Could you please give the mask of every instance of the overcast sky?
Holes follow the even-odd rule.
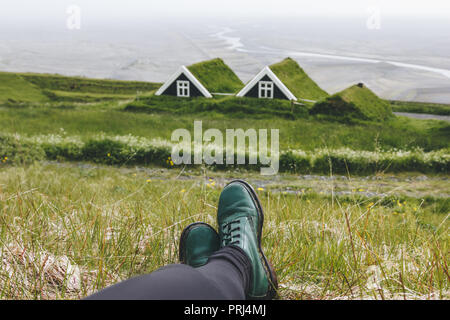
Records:
[[[450,19],[450,0],[444,0],[308,0],[229,0],[223,1],[213,0],[72,0],[1,0],[0,15],[0,21],[23,25],[32,22],[56,22],[66,19],[66,9],[71,5],[77,5],[82,9],[84,19],[94,20],[113,23],[116,18],[140,21],[135,19],[148,19],[169,16],[173,17],[180,15],[185,17],[203,15],[214,17],[224,16],[228,17],[263,16],[272,16],[281,17],[285,16],[350,17],[364,17],[368,15],[368,9],[372,7],[379,7],[382,15],[387,16],[397,16],[407,18],[415,18]]]

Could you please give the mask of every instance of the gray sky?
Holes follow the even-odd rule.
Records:
[[[191,16],[206,15],[210,17],[221,16],[235,17],[250,16],[275,16],[280,17],[287,16],[350,17],[366,17],[370,7],[378,7],[384,16],[397,16],[407,18],[415,18],[415,17],[450,20],[450,0],[345,0],[341,1],[331,0],[241,0],[229,0],[225,1],[211,0],[77,0],[1,0],[0,20],[25,25],[30,22],[57,22],[66,19],[65,11],[69,5],[76,5],[81,8],[85,19],[101,21],[107,21],[113,23],[116,18],[127,19],[136,21],[167,16]]]

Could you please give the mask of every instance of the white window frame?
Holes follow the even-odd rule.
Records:
[[[259,98],[264,98],[273,99],[274,95],[274,82],[272,81],[260,81],[258,84],[259,94]]]
[[[182,80],[178,80],[177,83],[177,97],[190,97],[190,82],[188,81]]]

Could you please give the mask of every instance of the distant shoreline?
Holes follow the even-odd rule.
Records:
[[[450,116],[437,115],[427,114],[412,113],[400,112],[394,112],[394,114],[398,116],[402,116],[410,118],[418,119],[423,120],[438,120],[450,122]]]
[[[442,75],[450,79],[450,70],[448,69],[437,68],[403,62],[369,58],[354,56],[349,56],[329,54],[325,54],[312,52],[296,51],[285,50],[267,47],[264,47],[264,50],[255,50],[243,49],[244,45],[239,37],[235,37],[225,36],[229,33],[236,31],[227,27],[222,31],[213,35],[213,36],[225,41],[231,45],[228,49],[247,53],[270,54],[284,55],[288,56],[309,57],[340,60],[370,63],[387,63],[398,67],[414,69],[432,72]]]

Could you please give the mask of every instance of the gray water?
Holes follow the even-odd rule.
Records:
[[[450,122],[450,116],[437,115],[429,114],[408,113],[400,112],[394,112],[395,115],[407,117],[416,119],[427,120],[437,120]]]

